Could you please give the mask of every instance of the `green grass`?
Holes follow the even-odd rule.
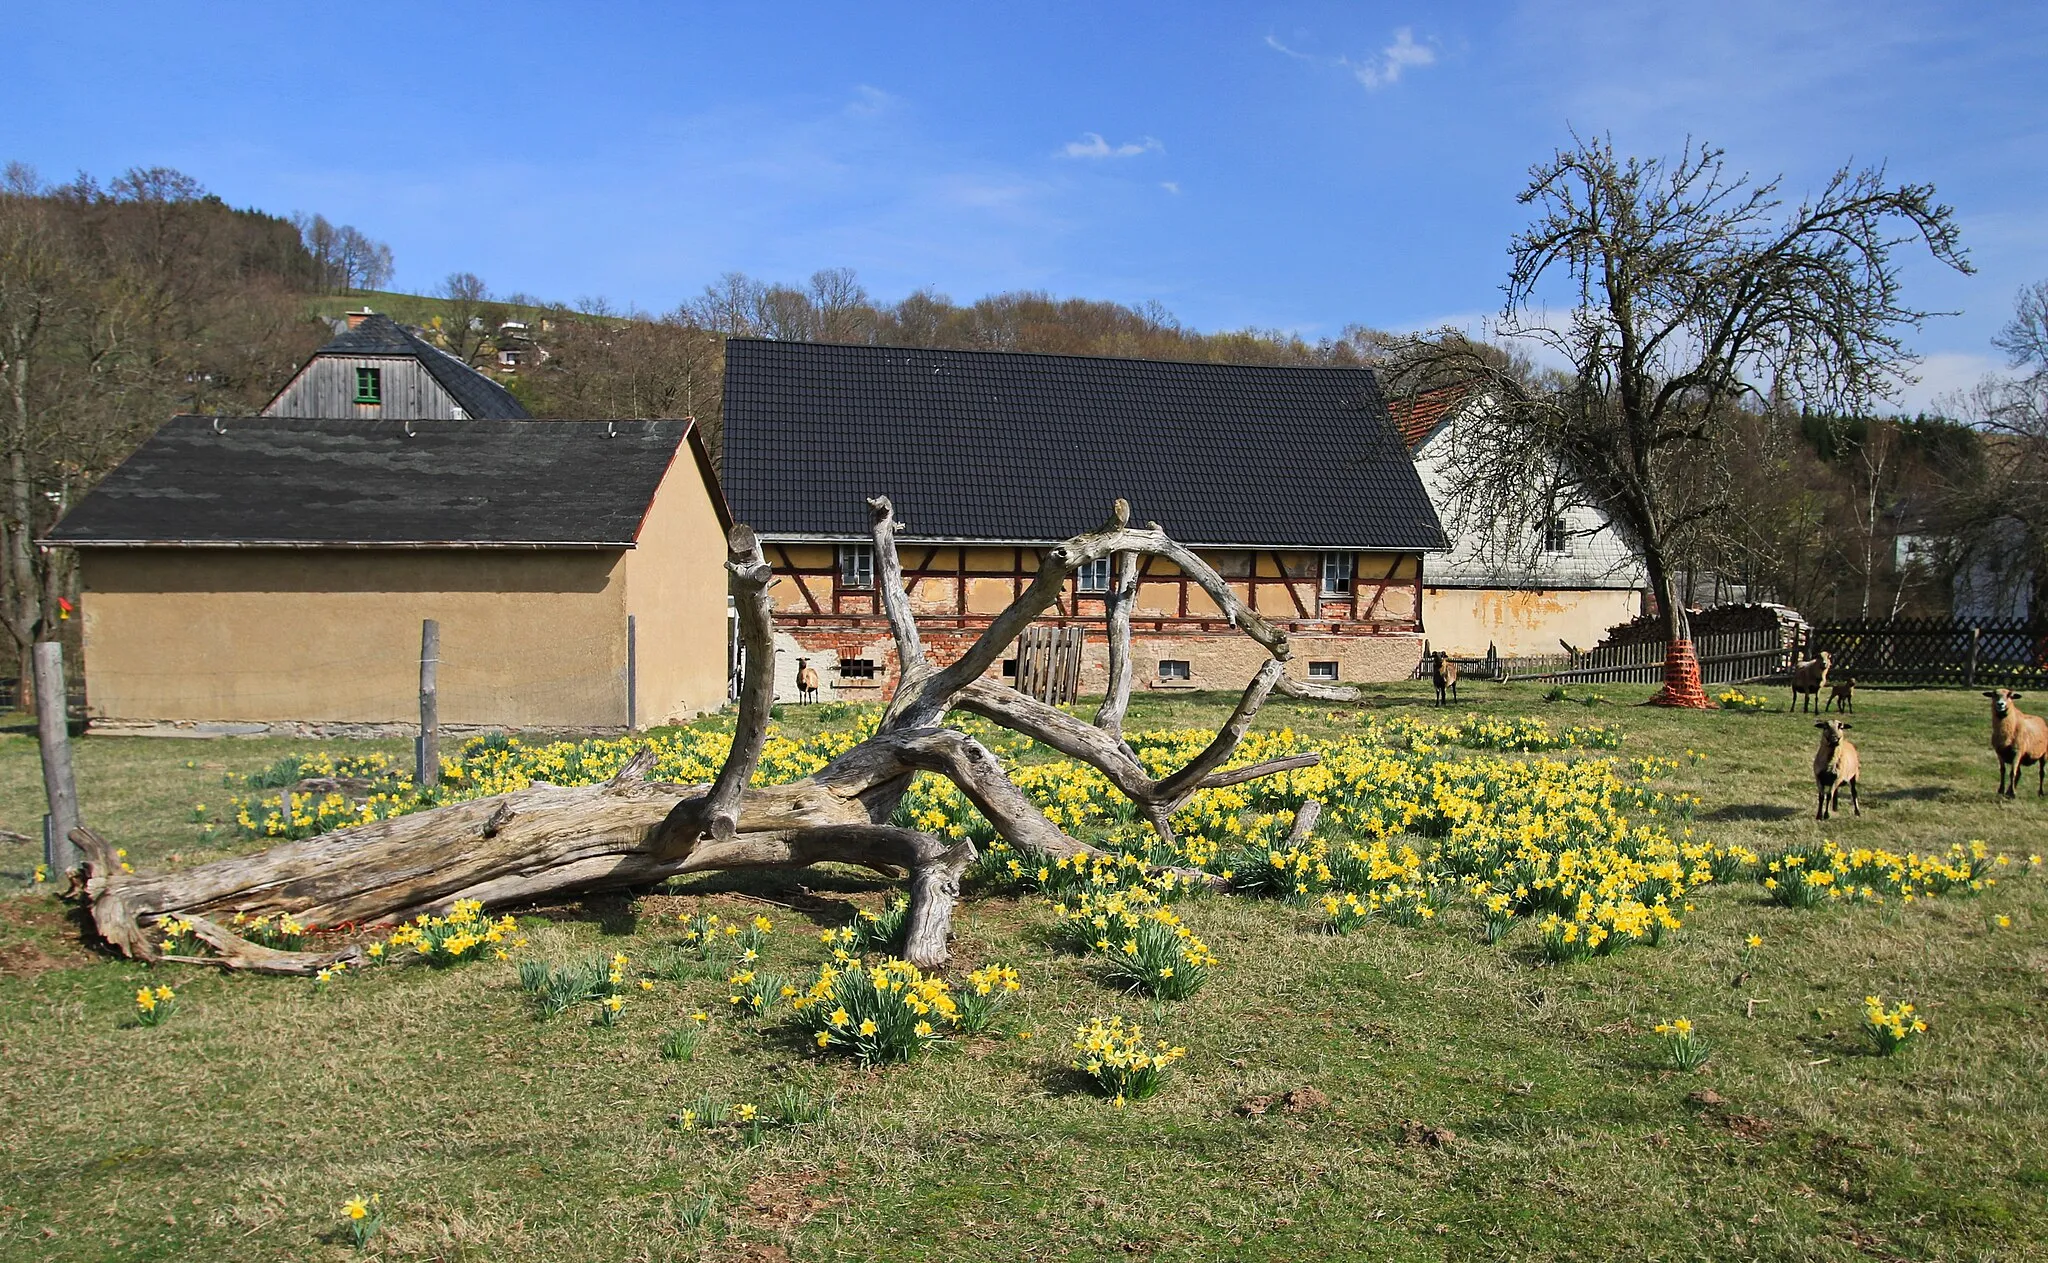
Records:
[[[1528,926],[1486,949],[1470,917],[1426,929],[1317,934],[1315,915],[1279,903],[1207,896],[1177,906],[1222,958],[1205,989],[1165,1006],[1104,987],[1085,960],[1043,946],[1051,914],[1030,898],[971,896],[957,919],[956,974],[996,961],[1016,964],[1026,987],[1004,1038],[973,1037],[916,1064],[866,1071],[729,1016],[722,972],[675,969],[604,1030],[575,1012],[537,1021],[510,964],[385,968],[322,985],[130,964],[86,953],[51,897],[0,898],[0,1258],[346,1258],[341,1202],[379,1192],[386,1221],[370,1252],[383,1258],[1284,1258],[2023,1259],[2048,1235],[2048,874],[2012,878],[1980,897],[1801,912],[1769,906],[1754,885],[1705,890],[1674,942],[1564,967],[1543,966]],[[1464,710],[1619,725],[1624,755],[1706,753],[1670,782],[1702,796],[1701,835],[1766,851],[1817,840],[1923,851],[1978,837],[2009,853],[2048,849],[2048,803],[1996,803],[1985,706],[1974,694],[1859,689],[1864,816],[1812,821],[1812,720],[1782,712],[1679,715],[1633,706],[1648,689],[1602,685],[1613,705],[1544,704],[1542,685],[1472,686]],[[673,893],[521,913],[535,949],[558,964],[624,950],[636,972],[673,940],[676,912],[775,917],[767,969],[806,978],[822,952],[815,933],[894,896],[887,882],[816,872],[695,878]],[[85,813],[144,868],[206,857],[190,805],[219,798],[223,772],[251,772],[307,742],[83,739],[77,754]],[[1065,1070],[1065,1040],[1082,1019],[1118,1012],[1190,1049],[1158,1098],[1118,1111]],[[771,1108],[784,1089],[833,1103],[819,1123],[682,1132],[669,1120],[704,1095]],[[1896,1059],[1867,1056],[1857,1035],[1863,994],[1915,1001],[1935,1029]],[[0,827],[33,834],[41,791],[32,737],[0,734]],[[1666,1071],[1654,1024],[1688,1015],[1714,1050],[1703,1074]],[[1228,700],[1182,696],[1133,704],[1132,728],[1214,724]],[[176,986],[180,1011],[154,1031],[127,1025],[133,990],[145,981]],[[1261,724],[1343,732],[1356,708],[1273,703]],[[663,1059],[661,1042],[701,1007],[714,1019],[690,1060]],[[35,856],[18,843],[0,848],[0,887],[22,888]],[[1365,709],[1427,708],[1424,684],[1381,689]],[[1329,1102],[1291,1115],[1276,1100],[1305,1087]],[[1410,1122],[1455,1133],[1449,1144],[1418,1143]],[[790,706],[788,727],[814,730],[817,716]]]

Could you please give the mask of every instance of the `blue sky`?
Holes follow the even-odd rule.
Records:
[[[1669,153],[1691,135],[1726,147],[1733,165],[1811,190],[1842,162],[1887,162],[1896,179],[1933,182],[1958,212],[1978,275],[1963,278],[1915,257],[1908,266],[1908,301],[1961,314],[1932,321],[1913,343],[1927,357],[1915,405],[1998,366],[1989,341],[2021,285],[2048,277],[2048,5],[1847,3],[1091,4],[552,5],[38,4],[10,19],[10,75],[0,83],[0,158],[33,162],[48,179],[154,163],[180,167],[235,204],[321,211],[393,244],[401,289],[430,290],[449,270],[475,270],[497,289],[666,310],[727,269],[798,281],[820,266],[849,266],[882,299],[928,285],[963,301],[1006,288],[1164,305],[1196,328],[1281,327],[1315,338],[1356,321],[1391,330],[1473,320],[1495,309],[1527,168],[1579,132],[1610,132],[1624,151]]]

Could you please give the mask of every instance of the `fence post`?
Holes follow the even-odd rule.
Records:
[[[628,614],[626,626],[626,724],[629,732],[637,730],[637,629],[635,615]]]
[[[437,680],[439,660],[439,629],[437,619],[424,619],[422,625],[419,682],[420,731],[416,743],[416,784],[423,789],[438,784],[440,759],[439,748]]]
[[[61,644],[55,641],[37,642],[32,649],[32,669],[42,767],[49,811],[45,823],[45,860],[53,879],[77,868],[83,857],[68,835],[80,824],[79,806],[68,738],[68,710]]]
[[[1974,687],[1979,661],[1980,647],[1982,630],[1980,626],[1973,626],[1971,630],[1971,639],[1968,663],[1965,680],[1965,687]]]

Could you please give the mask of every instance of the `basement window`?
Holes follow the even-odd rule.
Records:
[[[842,659],[838,665],[839,676],[845,679],[872,679],[876,677],[877,671],[875,660],[867,659]]]
[[[375,405],[381,403],[381,370],[376,368],[358,367],[355,371],[356,386],[354,403]]]
[[[1334,682],[1339,679],[1339,663],[1335,661],[1311,661],[1308,665],[1308,676],[1311,681]]]
[[[1544,530],[1544,552],[1553,555],[1570,553],[1571,534],[1568,526],[1562,517],[1552,517],[1546,524]]]
[[[1353,579],[1356,564],[1355,553],[1349,551],[1325,552],[1322,557],[1322,569],[1321,592],[1326,595],[1349,595],[1353,590]]]
[[[1110,590],[1111,578],[1111,558],[1103,557],[1084,562],[1076,573],[1078,591],[1082,593],[1106,593]]]
[[[870,589],[875,586],[874,571],[874,554],[872,545],[840,545],[838,552],[841,587],[856,589]]]
[[[1159,665],[1159,679],[1164,680],[1186,681],[1191,679],[1191,666],[1188,660],[1160,660]]]

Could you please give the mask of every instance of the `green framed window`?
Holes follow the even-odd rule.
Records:
[[[355,370],[356,378],[356,387],[355,400],[356,404],[381,404],[381,370],[376,368],[359,367]]]

